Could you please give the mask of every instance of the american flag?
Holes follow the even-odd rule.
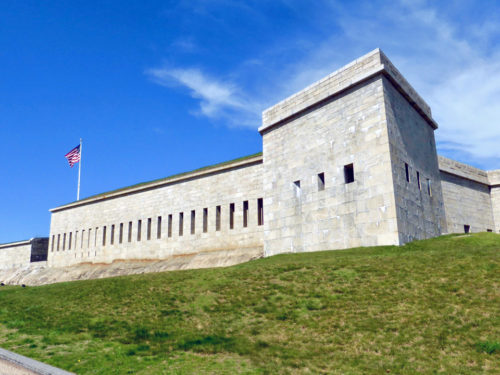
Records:
[[[80,145],[78,145],[66,154],[65,156],[67,159],[71,168],[74,164],[80,161]]]

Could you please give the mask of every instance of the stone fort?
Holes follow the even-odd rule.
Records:
[[[341,249],[361,246],[396,245],[455,232],[500,231],[500,170],[487,172],[437,155],[434,133],[438,126],[432,116],[431,109],[382,52],[376,49],[263,112],[262,124],[259,129],[263,144],[262,153],[182,174],[108,192],[51,209],[52,214],[48,246],[47,267],[60,267],[85,263],[100,264],[123,260],[163,259],[202,253],[237,257],[242,261],[258,256],[269,256],[281,253]]]

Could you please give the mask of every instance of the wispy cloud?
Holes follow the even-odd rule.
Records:
[[[479,30],[474,35],[463,31],[463,26],[458,24],[424,1],[416,2],[403,1],[403,10],[407,10],[405,21],[421,29],[418,36],[424,40],[424,49],[417,54],[409,54],[404,49],[399,53],[405,53],[416,58],[413,63],[406,57],[405,68],[411,72],[411,81],[422,89],[421,94],[430,104],[440,127],[436,134],[440,151],[485,167],[497,167],[500,160],[500,131],[497,120],[500,114],[500,51],[488,51],[483,42],[500,37],[498,28],[488,27],[477,28],[474,24],[470,29]],[[495,165],[491,164],[491,160],[496,160]]]
[[[351,59],[380,46],[422,96],[431,106],[440,128],[436,133],[439,152],[487,168],[498,168],[500,161],[500,127],[498,121],[500,115],[500,50],[488,47],[497,43],[500,38],[499,20],[479,20],[467,23],[465,31],[462,23],[425,0],[400,0],[389,5],[381,2],[374,5],[367,1],[355,8],[324,3],[324,14],[339,25],[342,32],[333,31],[306,54],[282,70],[294,78],[288,81],[282,91],[288,92],[309,84],[344,64],[347,55]]]
[[[202,70],[183,67],[152,69],[146,73],[156,82],[169,87],[179,85],[188,89],[192,97],[200,102],[196,114],[223,121],[233,126],[240,125],[255,127],[259,126],[261,110],[292,94],[374,48],[381,47],[432,108],[434,116],[440,126],[436,134],[440,152],[486,168],[498,167],[500,163],[500,129],[498,122],[500,115],[500,51],[497,44],[500,39],[500,17],[494,12],[487,12],[488,1],[482,7],[480,16],[474,2],[454,3],[442,3],[423,0],[397,0],[391,3],[381,0],[349,2],[344,3],[318,0],[313,7],[304,7],[302,2],[293,0],[281,0],[280,4],[305,23],[293,31],[293,38],[272,34],[262,45],[260,50],[253,49],[252,56],[243,57],[240,66],[232,66],[225,76],[232,78],[211,77]],[[274,21],[271,15],[259,14],[262,23]],[[474,17],[470,16],[468,7],[475,7]],[[248,64],[249,60],[262,62],[262,64]]]
[[[160,68],[158,69],[150,69],[145,72],[155,83],[167,87],[172,87],[178,85],[182,86],[188,89],[191,96],[199,101],[199,110],[195,111],[194,114],[203,115],[212,119],[224,119],[229,125],[234,126],[254,127],[258,126],[260,113],[257,105],[245,98],[243,93],[235,83],[228,81],[219,80],[208,76],[198,69],[190,68],[186,69],[176,68]]]

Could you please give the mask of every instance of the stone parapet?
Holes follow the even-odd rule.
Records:
[[[488,176],[488,180],[490,185],[493,186],[500,186],[500,170],[493,170],[487,172]]]
[[[21,241],[3,244],[0,244],[0,270],[17,268],[29,265],[30,261],[32,244],[30,239],[25,241]]]
[[[273,106],[263,112],[263,124],[258,131],[262,133],[275,125],[300,113],[317,104],[343,92],[377,75],[382,74],[386,75],[425,119],[434,130],[438,126],[432,118],[432,114],[430,108],[426,102],[422,99],[383,53],[379,48],[363,56],[308,87]]]
[[[49,210],[51,212],[57,212],[63,210],[97,202],[132,194],[142,192],[153,189],[180,183],[187,182],[191,180],[206,177],[217,173],[228,172],[235,169],[262,163],[263,157],[261,153],[258,154],[208,167],[203,168],[190,172],[183,173],[178,175],[131,186],[115,190],[57,207]]]
[[[490,185],[490,182],[488,172],[460,162],[441,156],[438,157],[439,165],[439,169],[444,172],[460,177],[476,182],[486,185]]]

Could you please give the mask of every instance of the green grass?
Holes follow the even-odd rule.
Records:
[[[277,256],[223,269],[194,270],[140,275],[24,288],[16,287],[0,288],[0,346],[80,374],[308,374],[500,374],[500,236],[489,233],[467,236],[446,236],[431,240],[415,242],[402,247],[382,247]]]

